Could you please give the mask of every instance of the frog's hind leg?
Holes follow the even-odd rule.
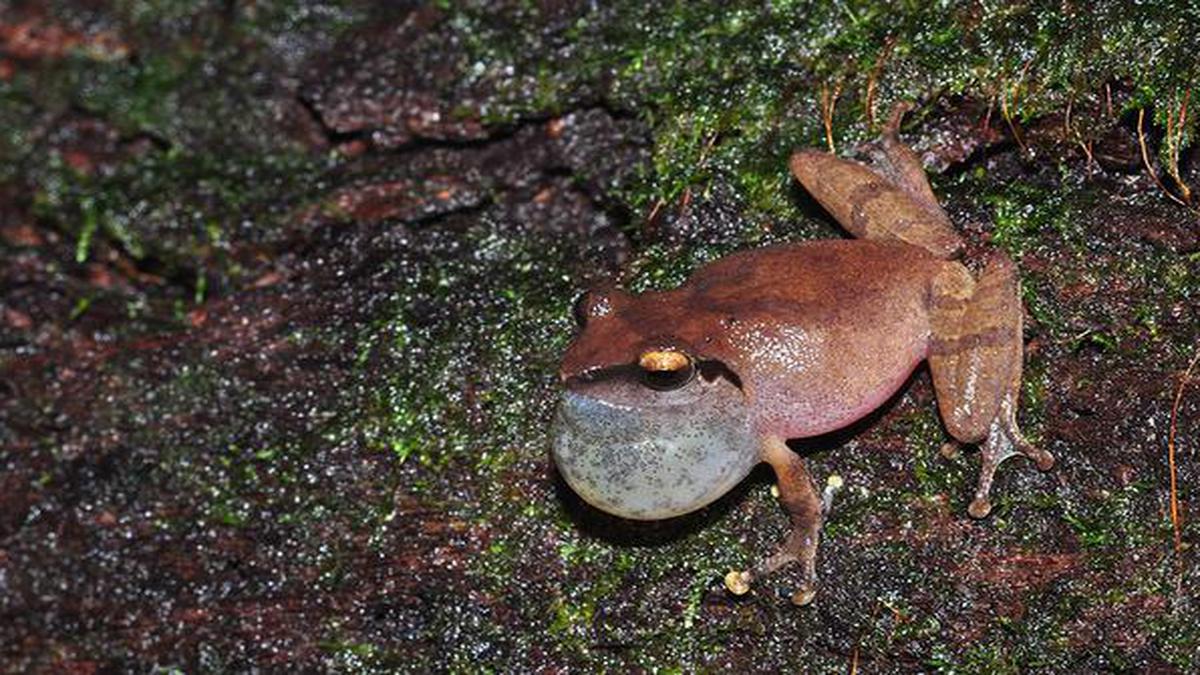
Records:
[[[883,134],[872,166],[811,149],[798,151],[790,159],[791,172],[809,192],[845,229],[858,238],[897,240],[925,248],[941,258],[950,259],[961,253],[965,244],[936,200],[917,155],[899,140],[898,127],[904,108],[897,108]]]
[[[931,340],[929,360],[941,416],[950,435],[965,443],[981,443],[982,464],[977,491],[968,511],[973,517],[982,518],[991,511],[989,495],[995,471],[1007,458],[1021,454],[1033,459],[1041,470],[1048,470],[1055,462],[1051,454],[1034,446],[1024,439],[1017,424],[1016,414],[1022,367],[1022,314],[1015,268],[1006,255],[996,253],[976,283],[963,265],[948,262],[933,283],[931,297]]]

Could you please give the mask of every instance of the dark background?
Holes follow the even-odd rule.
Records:
[[[1190,3],[958,3],[933,8],[899,3],[513,3],[205,2],[0,2],[0,670],[53,672],[358,670],[646,670],[1193,672],[1200,666],[1195,560],[1200,382],[1184,380],[1200,339],[1200,221],[1196,212],[1197,8]],[[836,472],[846,480],[824,532],[817,602],[801,610],[786,601],[797,577],[782,572],[740,599],[725,593],[720,578],[768,552],[786,528],[764,470],[708,510],[679,520],[641,525],[612,519],[583,506],[555,475],[547,453],[557,360],[571,335],[570,303],[589,282],[615,277],[634,290],[674,286],[697,264],[749,245],[843,235],[786,174],[792,148],[833,144],[844,155],[873,136],[896,101],[916,101],[903,130],[931,169],[935,189],[977,253],[999,245],[1017,260],[1023,278],[1028,346],[1021,423],[1060,463],[1047,475],[1018,459],[1002,467],[989,520],[967,518],[978,454],[945,458],[928,373],[919,370],[908,389],[856,429],[804,445],[819,478]],[[1180,547],[1170,515],[1169,443],[1175,448]]]

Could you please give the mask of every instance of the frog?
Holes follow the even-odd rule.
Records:
[[[928,364],[940,419],[953,444],[978,445],[981,460],[976,489],[966,511],[977,520],[992,512],[990,492],[998,466],[1021,455],[1048,472],[1056,458],[1025,439],[1017,420],[1024,355],[1023,310],[1017,267],[1002,250],[990,250],[973,273],[964,260],[965,241],[937,200],[918,156],[898,136],[905,107],[899,106],[862,162],[817,149],[800,149],[789,157],[790,174],[852,238],[801,241],[739,251],[705,264],[677,288],[634,294],[608,282],[583,293],[574,307],[579,330],[563,355],[558,375],[563,391],[555,415],[551,453],[558,473],[583,500],[602,511],[630,520],[658,520],[681,516],[709,505],[743,481],[762,462],[774,469],[778,499],[791,525],[777,550],[746,570],[734,570],[724,578],[725,586],[736,595],[785,566],[800,564],[801,585],[791,600],[805,606],[817,595],[817,550],[836,475],[820,493],[804,459],[787,442],[820,437],[852,426],[893,398],[923,362]]]

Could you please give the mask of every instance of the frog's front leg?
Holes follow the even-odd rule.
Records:
[[[1023,360],[1022,315],[1017,276],[1011,260],[1002,253],[995,253],[976,283],[966,268],[957,263],[947,263],[931,285],[931,337],[929,361],[941,416],[950,435],[965,443],[981,443],[982,465],[977,490],[969,509],[973,517],[984,518],[991,510],[989,494],[996,468],[1009,457],[1022,454],[1034,460],[1042,471],[1048,470],[1054,463],[1053,455],[1026,442],[1017,424],[1016,414]]]
[[[816,557],[823,518],[823,505],[802,458],[787,447],[782,439],[771,437],[763,442],[762,459],[772,466],[778,479],[779,498],[791,522],[791,530],[778,550],[747,572],[732,572],[726,576],[725,583],[730,591],[739,595],[747,592],[752,581],[763,577],[792,562],[800,562],[803,568],[803,582],[801,588],[793,594],[792,601],[798,605],[806,605],[812,601],[816,591]]]

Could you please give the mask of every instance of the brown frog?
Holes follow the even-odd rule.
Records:
[[[828,502],[820,497],[802,459],[784,441],[820,435],[852,424],[891,398],[920,363],[928,360],[942,421],[956,441],[981,444],[982,467],[969,514],[986,517],[994,472],[1009,456],[1026,455],[1047,471],[1054,457],[1024,440],[1015,420],[1022,368],[1022,309],[1014,264],[1001,252],[993,253],[977,280],[957,259],[964,244],[936,200],[916,155],[898,139],[899,110],[885,131],[870,166],[813,150],[800,150],[789,160],[792,174],[855,239],[805,242],[738,252],[704,266],[679,288],[635,296],[611,286],[583,295],[576,310],[582,329],[564,356],[559,374],[566,388],[557,415],[553,454],[561,475],[576,492],[599,509],[630,519],[660,519],[687,513],[711,503],[737,484],[760,462],[771,464],[778,478],[779,497],[791,520],[791,531],[779,550],[749,571],[730,573],[725,582],[732,592],[745,593],[751,581],[794,561],[803,564],[804,584],[792,600],[805,605],[815,593],[818,536]]]

